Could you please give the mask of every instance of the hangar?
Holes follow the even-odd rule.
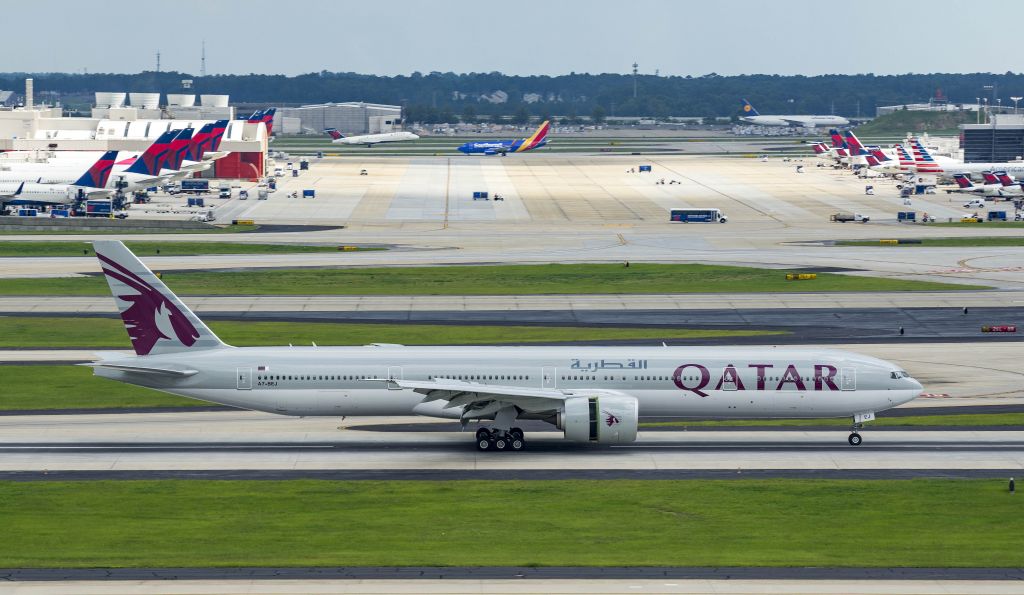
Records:
[[[27,83],[25,107],[0,110],[0,151],[104,151],[113,150],[133,152],[143,150],[165,131],[190,127],[198,128],[217,119],[230,119],[220,150],[231,153],[215,162],[215,167],[204,173],[208,176],[219,178],[239,178],[256,180],[264,175],[269,141],[265,124],[235,120],[234,108],[228,107],[228,96],[202,96],[207,106],[169,105],[166,110],[159,107],[159,93],[131,93],[132,106],[125,105],[126,93],[96,93],[96,106],[93,110],[93,117],[65,117],[60,107],[35,106],[31,99],[31,83]],[[181,96],[168,96],[172,100],[184,105],[190,102]]]
[[[279,108],[275,116],[274,128],[283,132],[295,134],[304,133],[320,133],[327,128],[335,128],[345,134],[375,134],[389,132],[400,128],[402,113],[402,106],[357,102],[343,102],[341,103],[327,103],[288,108]]]

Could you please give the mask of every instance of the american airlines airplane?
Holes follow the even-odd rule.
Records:
[[[761,115],[746,99],[742,99],[742,110],[744,115],[740,117],[741,120],[752,124],[767,126],[798,126],[807,127],[830,126],[845,126],[850,124],[849,120],[840,116],[828,115]]]
[[[400,131],[376,134],[371,134],[352,136],[345,136],[341,132],[334,128],[329,128],[324,130],[332,139],[332,143],[336,144],[357,145],[365,145],[370,148],[375,144],[393,142],[399,142],[406,141],[417,140],[421,137],[413,133],[405,131]]]
[[[120,241],[94,241],[93,246],[137,355],[103,352],[92,365],[95,375],[166,392],[247,409],[294,416],[384,416],[417,415],[485,424],[475,432],[479,450],[521,450],[527,445],[517,419],[543,420],[563,431],[566,440],[610,444],[634,442],[641,416],[778,418],[852,417],[853,426],[847,442],[856,447],[862,440],[858,430],[878,412],[914,400],[923,387],[897,365],[872,357],[837,350],[754,347],[411,347],[389,344],[373,344],[361,347],[233,347],[225,344]]]

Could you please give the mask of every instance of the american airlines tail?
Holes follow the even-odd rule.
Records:
[[[206,350],[228,347],[144,264],[119,241],[93,241],[94,248],[136,354],[142,356]]]
[[[908,139],[911,144],[913,153],[915,166],[918,173],[939,174],[945,170],[938,164],[927,149],[915,138]]]

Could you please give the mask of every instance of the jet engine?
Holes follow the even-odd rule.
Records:
[[[636,440],[638,425],[638,402],[636,398],[626,395],[575,396],[565,400],[563,408],[556,415],[556,426],[563,431],[566,439],[576,442],[593,442],[609,444],[629,443]]]

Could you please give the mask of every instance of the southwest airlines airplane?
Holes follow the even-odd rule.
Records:
[[[742,108],[743,114],[740,119],[749,123],[767,126],[800,126],[805,127],[828,126],[842,126],[849,125],[849,120],[840,116],[828,115],[760,115],[747,99],[742,99]]]
[[[550,126],[549,121],[544,121],[531,136],[523,139],[509,140],[478,141],[468,142],[456,148],[464,154],[476,154],[489,155],[500,154],[504,156],[508,153],[524,152],[546,145],[546,139]]]
[[[93,245],[136,353],[135,357],[103,351],[92,365],[95,375],[184,396],[248,409],[293,416],[393,416],[416,415],[483,423],[475,435],[479,450],[521,450],[526,446],[522,431],[515,426],[518,419],[544,420],[561,430],[570,441],[614,444],[634,442],[640,416],[854,418],[849,444],[860,445],[859,428],[877,412],[911,401],[921,393],[923,387],[899,366],[874,358],[844,351],[781,349],[770,347],[411,347],[389,344],[373,344],[361,347],[233,347],[225,344],[119,241],[95,241]]]

